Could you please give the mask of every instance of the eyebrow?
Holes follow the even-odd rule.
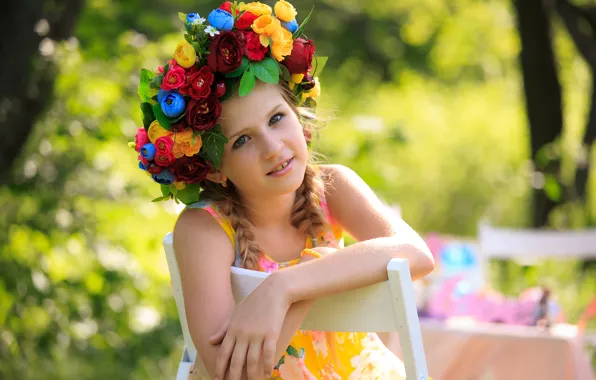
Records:
[[[252,128],[250,127],[245,127],[240,130],[229,137],[229,140],[231,140],[237,136],[241,135],[242,134],[248,130]],[[272,108],[272,110],[267,114],[271,117],[278,109],[284,105],[284,104],[285,103],[281,102]]]

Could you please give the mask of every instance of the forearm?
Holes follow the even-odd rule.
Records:
[[[394,258],[403,258],[408,260],[411,274],[413,279],[421,278],[432,271],[434,264],[432,256],[426,247],[416,246],[412,244],[402,243],[394,237],[383,237],[356,243],[337,252],[312,261],[277,272],[271,276],[271,280],[277,282],[292,303],[304,300],[310,300],[363,287],[387,280],[387,263]]]
[[[301,301],[292,304],[287,313],[282,328],[277,344],[276,351],[276,360],[279,360],[286,350],[292,339],[308,312],[314,301],[315,300],[307,300]]]

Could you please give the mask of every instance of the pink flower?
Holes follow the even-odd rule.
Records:
[[[141,148],[146,144],[150,143],[150,140],[147,134],[147,131],[143,128],[139,128],[135,137],[135,150],[140,153]]]
[[[278,270],[279,268],[279,264],[268,259],[263,255],[260,255],[258,262],[259,265],[263,271],[267,273],[271,273]]]
[[[164,91],[169,91],[178,88],[184,84],[186,79],[185,72],[184,68],[177,66],[173,66],[175,67],[170,67],[162,82],[161,87]]]
[[[168,136],[163,136],[155,140],[155,144],[154,144],[157,151],[158,152],[164,154],[171,152],[173,148],[174,144],[173,140]]]

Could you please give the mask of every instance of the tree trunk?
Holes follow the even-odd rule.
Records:
[[[63,40],[71,36],[77,18],[83,6],[84,0],[66,0],[58,2],[49,0],[7,1],[0,15],[0,54],[3,58],[0,62],[0,122],[0,163],[0,184],[4,184],[10,176],[7,175],[26,142],[37,119],[51,102],[56,69],[51,60],[41,54],[40,44],[45,37],[57,41]],[[47,21],[47,27],[43,27],[44,23],[38,24],[41,20]],[[36,32],[36,25],[42,25]]]
[[[561,133],[563,124],[561,90],[558,78],[551,41],[551,33],[549,17],[542,0],[515,0],[515,6],[517,17],[517,25],[521,40],[521,51],[520,60],[523,78],[527,112],[530,130],[530,143],[532,160],[536,160],[536,155],[540,148],[549,143],[553,142]],[[535,189],[533,193],[532,210],[532,223],[534,227],[541,227],[547,224],[549,213],[557,203],[547,197],[543,189]],[[556,164],[551,170],[558,170]],[[545,174],[559,174],[550,172]]]

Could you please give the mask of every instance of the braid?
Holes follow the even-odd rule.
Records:
[[[312,238],[317,238],[320,233],[327,224],[327,220],[323,211],[320,206],[319,197],[323,194],[319,194],[320,190],[317,186],[316,172],[312,166],[307,165],[303,182],[296,192],[296,198],[294,203],[290,220],[292,225],[298,229],[299,233],[306,235]]]
[[[258,246],[254,241],[254,235],[251,229],[251,224],[246,213],[246,210],[235,191],[229,193],[231,196],[224,200],[221,204],[220,208],[226,216],[234,229],[239,252],[242,259],[242,266],[248,269],[257,269],[257,263],[260,250]]]

